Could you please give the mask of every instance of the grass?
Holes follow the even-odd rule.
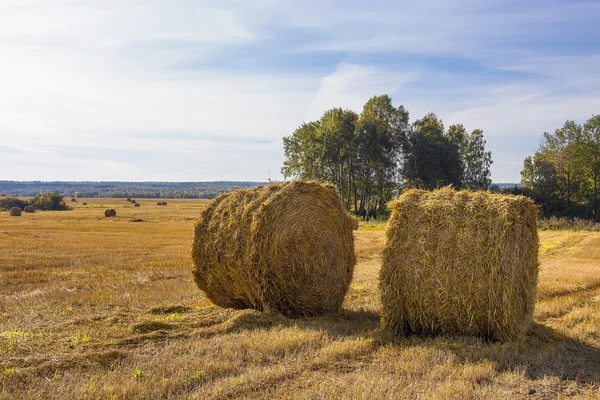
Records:
[[[384,233],[381,229],[360,229],[354,233],[358,261],[354,279],[341,314],[295,320],[249,310],[221,309],[210,304],[193,284],[189,270],[193,222],[207,201],[167,200],[168,206],[157,206],[154,199],[141,200],[140,209],[120,199],[80,199],[69,212],[39,212],[12,219],[4,212],[0,216],[0,399],[77,398],[119,399],[206,398],[307,398],[330,399],[412,398],[435,399],[470,398],[572,398],[591,399],[600,397],[600,232],[541,231],[541,268],[535,324],[525,341],[502,344],[486,342],[473,337],[390,337],[378,331],[380,311],[377,283]],[[103,210],[88,206],[101,205],[117,209],[117,218],[104,219]],[[148,222],[128,223],[136,217]]]

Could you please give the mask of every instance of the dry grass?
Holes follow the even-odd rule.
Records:
[[[207,202],[169,199],[169,207],[157,206],[155,201],[141,199],[142,209],[119,199],[81,199],[70,212],[38,212],[17,218],[0,215],[0,399],[83,398],[113,399],[212,398],[362,399],[395,398],[447,399],[566,398],[594,399],[600,397],[600,233],[588,232],[541,232],[539,290],[534,327],[524,342],[490,343],[473,337],[389,338],[377,333],[380,311],[377,281],[383,246],[383,231],[356,231],[357,268],[341,314],[295,319],[253,311],[226,310],[210,305],[191,280],[189,254],[194,222]],[[103,213],[107,207],[119,210],[116,218],[105,219]],[[144,219],[144,223],[130,224],[129,219]]]
[[[339,311],[351,281],[355,260],[351,219],[343,209],[342,201],[335,186],[314,182],[294,181],[238,190],[219,196],[204,212],[196,225],[192,255],[195,264],[192,272],[196,283],[216,305],[241,309],[246,308],[277,311],[288,316],[315,315]]]

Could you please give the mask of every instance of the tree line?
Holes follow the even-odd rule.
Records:
[[[145,198],[190,198],[213,199],[219,195],[236,189],[253,187],[265,183],[257,182],[231,182],[227,181],[213,182],[46,182],[32,181],[28,182],[10,181],[0,181],[0,194],[13,196],[28,197],[41,193],[54,192],[70,197],[99,198],[124,198],[128,197]]]
[[[442,121],[433,112],[412,123],[409,122],[409,113],[403,106],[395,107],[387,94],[370,98],[364,106],[361,114],[339,108],[330,109],[318,120],[301,124],[292,134],[283,138],[285,160],[281,171],[284,177],[320,180],[336,185],[342,197],[346,210],[367,218],[386,215],[386,204],[404,188],[433,189],[449,185],[459,188],[487,190],[491,182],[489,169],[492,163],[491,153],[485,149],[486,142],[480,128],[469,133],[462,124],[452,125],[446,129]]]
[[[0,198],[0,210],[9,210],[14,207],[20,208],[22,211],[27,206],[32,205],[36,210],[45,211],[63,211],[71,209],[65,203],[63,196],[55,192],[50,193],[39,193],[29,200],[23,200],[16,197],[8,197]]]
[[[600,116],[594,116],[582,124],[578,124],[573,121],[566,121],[562,127],[557,129],[552,133],[544,132],[542,141],[538,150],[533,157],[526,157],[521,174],[521,192],[526,195],[532,197],[541,207],[544,216],[573,217],[592,219],[600,222]]]

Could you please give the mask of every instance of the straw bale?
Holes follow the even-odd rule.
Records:
[[[521,339],[531,324],[537,284],[538,262],[537,209],[532,201],[522,196],[511,196],[481,192],[455,191],[449,187],[431,192],[412,189],[390,204],[392,214],[387,226],[386,241],[380,278],[383,311],[382,326],[396,333],[461,334],[476,335],[498,340]]]
[[[314,182],[295,181],[239,190],[219,196],[203,213],[196,225],[192,253],[194,264],[192,271],[195,282],[211,301],[222,307],[243,308],[278,311],[286,315],[315,315],[339,310],[352,278],[355,260],[351,220],[343,208],[340,197],[335,187]]]
[[[35,208],[32,206],[25,206],[24,210],[22,210],[26,213],[33,213],[35,212]]]
[[[116,210],[114,209],[107,209],[104,214],[105,214],[105,217],[115,217],[116,215]]]
[[[22,210],[18,207],[12,207],[11,209],[10,207],[9,215],[12,216],[21,216]]]

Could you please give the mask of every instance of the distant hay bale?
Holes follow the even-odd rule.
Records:
[[[136,200],[132,199],[129,200],[129,201],[134,204],[136,204]]]
[[[72,203],[73,202],[77,202],[77,199],[75,198],[71,198]]]
[[[35,212],[35,208],[32,206],[25,206],[23,211],[26,213],[33,213]]]
[[[12,207],[9,212],[10,216],[21,216],[22,210],[20,208],[16,207]]]
[[[158,202],[157,205],[160,206],[165,206],[168,204],[165,202]]]
[[[127,197],[126,201],[131,202],[131,198],[129,197]]]
[[[135,207],[140,207],[140,204],[139,203],[135,203],[134,206]]]
[[[116,217],[116,210],[114,209],[107,209],[104,214],[105,214],[105,217]]]
[[[203,213],[196,225],[192,251],[194,262],[192,272],[195,282],[211,301],[222,307],[276,310],[286,315],[313,315],[339,310],[352,278],[355,260],[351,220],[343,208],[340,197],[335,187],[314,182],[295,181],[239,190],[219,196]]]
[[[410,190],[390,204],[392,214],[387,226],[386,241],[380,278],[383,311],[382,326],[396,333],[456,333],[481,336],[499,340],[521,339],[531,324],[537,284],[538,260],[537,209],[532,201],[522,196],[510,196],[481,192],[456,191],[450,188],[445,188],[433,192]]]
[[[87,206],[87,203],[85,202],[81,204],[84,206]]]
[[[144,220],[142,219],[130,219],[129,222],[144,222]]]

